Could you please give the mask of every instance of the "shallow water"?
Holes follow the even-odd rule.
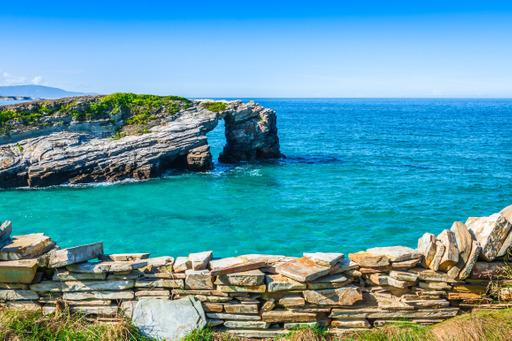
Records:
[[[144,182],[90,187],[0,191],[0,219],[12,219],[16,233],[45,232],[63,246],[103,240],[108,252],[150,251],[155,255],[182,255],[192,251],[212,249],[217,257],[245,253],[278,253],[292,255],[314,250],[350,252],[373,246],[402,244],[415,247],[417,238],[427,231],[436,233],[450,226],[453,220],[464,220],[471,215],[489,215],[512,202],[512,100],[333,100],[272,100],[262,99],[257,101],[277,111],[282,150],[288,157],[283,161],[230,167],[219,165],[212,173],[175,175],[167,178]],[[223,127],[208,135],[217,155],[223,144]]]

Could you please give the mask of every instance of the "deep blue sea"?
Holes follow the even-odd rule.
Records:
[[[231,166],[219,165],[210,173],[187,173],[144,182],[82,187],[64,187],[40,190],[18,190],[0,191],[0,219],[12,219],[15,233],[46,232],[63,247],[102,240],[109,252],[150,252],[156,255],[185,255],[190,252],[211,249],[217,257],[246,253],[268,253],[298,255],[305,251],[340,251],[345,253],[370,247],[399,244],[414,247],[418,238],[426,231],[436,233],[469,216],[488,215],[512,203],[512,100],[485,100],[311,99],[257,99],[260,103],[276,110],[282,149],[287,158],[279,162]],[[219,153],[223,144],[223,126],[208,135],[215,154]]]

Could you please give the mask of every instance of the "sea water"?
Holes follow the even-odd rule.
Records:
[[[512,203],[512,100],[413,99],[258,99],[257,102],[276,110],[282,151],[287,157],[280,161],[232,166],[217,164],[215,171],[204,173],[183,173],[143,182],[31,190],[27,189],[0,191],[0,218],[13,220],[14,234],[45,232],[63,247],[103,240],[107,252],[150,252],[155,255],[185,255],[192,251],[213,250],[216,257],[248,253],[265,253],[299,255],[305,251],[335,251],[347,253],[375,246],[396,245],[416,246],[417,239],[425,232],[437,233],[451,226],[454,220],[464,220],[469,216],[489,215]],[[216,157],[225,142],[221,125],[208,136]]]

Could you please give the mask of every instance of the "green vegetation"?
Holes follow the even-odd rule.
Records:
[[[308,327],[298,328],[286,335],[275,340],[280,341],[339,341],[343,340],[358,341],[435,341],[468,340],[491,341],[505,341],[512,340],[512,309],[481,311],[462,315],[432,326],[422,326],[409,322],[398,322],[379,328],[355,333],[341,337],[331,337],[326,329],[318,327]],[[66,311],[56,314],[44,315],[39,312],[22,311],[3,309],[0,312],[0,339],[10,341],[60,340],[65,341],[75,340],[136,341],[152,341],[143,335],[127,320],[121,318],[118,322],[106,324],[90,322],[83,315],[71,315]],[[225,333],[215,332],[208,327],[201,330],[195,330],[185,337],[182,341],[238,341],[242,340]]]
[[[130,323],[126,320],[121,320],[120,322],[108,324],[94,323],[87,321],[84,316],[74,315],[70,315],[69,312],[64,312],[54,315],[44,315],[40,312],[22,311],[5,309],[0,311],[0,339],[8,341],[34,341],[39,340],[72,341],[101,341],[151,341],[145,337]]]
[[[0,134],[7,134],[15,127],[22,127],[56,125],[58,122],[48,123],[52,120],[62,122],[62,117],[69,117],[75,121],[83,122],[111,118],[113,123],[121,120],[121,126],[130,125],[138,127],[132,131],[145,132],[151,122],[160,118],[174,115],[182,109],[190,107],[192,102],[186,98],[175,96],[144,95],[129,93],[115,93],[87,101],[82,98],[65,101],[61,100],[37,102],[29,107],[18,107],[21,109],[0,109]]]
[[[214,112],[219,112],[223,111],[227,109],[227,104],[223,102],[204,102],[203,104],[202,102],[202,106],[208,110]]]

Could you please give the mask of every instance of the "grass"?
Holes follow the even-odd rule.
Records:
[[[202,105],[203,107],[212,112],[219,112],[223,111],[227,109],[227,104],[223,102],[203,102]]]
[[[127,93],[116,93],[103,96],[94,101],[85,102],[81,99],[75,99],[70,102],[56,101],[43,101],[34,103],[29,110],[23,109],[15,110],[8,108],[0,111],[0,134],[7,134],[15,127],[21,128],[34,126],[38,127],[47,125],[50,118],[63,117],[68,117],[77,122],[86,122],[101,119],[117,118],[121,120],[121,126],[134,126],[138,129],[130,129],[133,131],[142,132],[147,130],[149,123],[161,117],[171,116],[182,110],[191,106],[192,102],[185,98],[177,96],[162,96]]]
[[[151,341],[142,335],[129,321],[121,319],[119,322],[108,323],[94,323],[87,320],[82,316],[74,314],[70,316],[69,312],[63,312],[53,315],[44,315],[40,312],[23,311],[8,309],[0,310],[0,339],[7,341],[37,341],[41,340],[70,341]]]
[[[461,315],[432,326],[422,326],[409,322],[399,322],[340,338],[336,338],[329,335],[326,329],[319,327],[304,327],[295,329],[285,336],[275,339],[279,341],[339,341],[343,340],[352,341],[451,341],[458,340],[481,341],[507,341],[512,340],[512,309],[479,311],[469,314]],[[43,315],[39,312],[20,311],[3,308],[0,312],[0,339],[8,341],[34,341],[38,340],[75,341],[89,340],[96,341],[151,341],[145,337],[127,320],[121,319],[117,322],[107,323],[94,323],[79,315],[71,315],[66,311],[53,315]],[[234,341],[241,340],[226,333],[218,333],[207,327],[201,330],[194,330],[181,341]]]
[[[279,339],[279,341],[457,341],[461,340],[468,341],[507,341],[512,340],[512,309],[501,309],[503,310],[482,311],[478,311],[468,314],[464,314],[431,326],[424,326],[409,322],[403,322],[399,321],[385,326],[339,338],[329,336],[325,330],[314,328],[303,328],[296,330],[285,336]]]

